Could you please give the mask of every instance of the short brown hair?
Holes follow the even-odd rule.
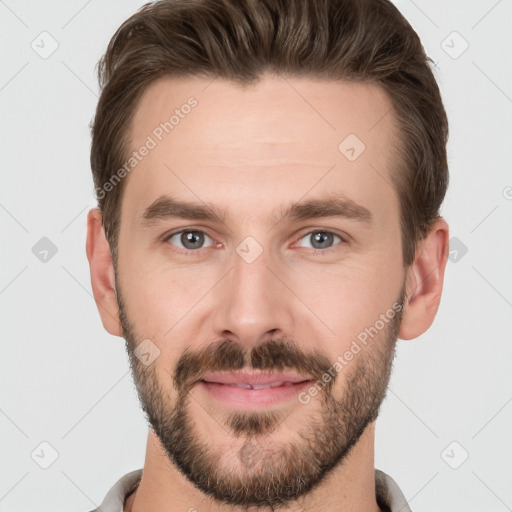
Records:
[[[138,100],[149,84],[162,77],[221,77],[240,84],[252,84],[266,72],[282,75],[377,83],[389,94],[401,137],[397,142],[398,160],[392,174],[393,185],[399,194],[403,263],[406,267],[414,261],[417,244],[428,232],[432,222],[437,219],[448,184],[447,154],[448,122],[438,86],[430,66],[434,62],[426,55],[417,33],[389,0],[161,0],[146,4],[118,28],[97,66],[101,93],[92,125],[91,165],[99,207],[103,215],[103,226],[115,260],[117,252],[123,179],[105,195],[103,187],[126,162],[132,119]]]

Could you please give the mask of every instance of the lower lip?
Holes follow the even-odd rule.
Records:
[[[312,382],[310,380],[286,386],[279,386],[271,388],[259,389],[241,388],[224,384],[201,381],[199,385],[210,396],[230,406],[241,407],[266,406],[286,401],[297,397],[299,393],[310,386]]]

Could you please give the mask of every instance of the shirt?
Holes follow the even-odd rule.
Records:
[[[386,512],[412,512],[403,494],[395,481],[388,475],[381,470],[375,469],[376,497],[376,501],[381,509]],[[108,492],[100,506],[91,512],[123,512],[125,499],[137,488],[141,480],[143,470],[139,469],[126,474],[120,478]]]

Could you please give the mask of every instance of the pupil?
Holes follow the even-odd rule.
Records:
[[[204,237],[202,233],[195,231],[184,232],[181,236],[181,241],[184,246],[189,249],[196,249],[200,247],[204,241]]]
[[[318,232],[313,235],[313,242],[312,244],[314,248],[324,248],[329,247],[329,246],[332,242],[332,234],[323,232]]]

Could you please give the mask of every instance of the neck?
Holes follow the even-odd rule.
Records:
[[[374,472],[374,436],[375,424],[371,423],[368,427],[343,463],[331,471],[317,487],[299,499],[295,505],[281,509],[281,512],[296,512],[302,510],[314,510],[318,512],[381,512],[376,500]],[[169,510],[198,510],[205,512],[247,512],[243,509],[216,502],[201,492],[171,463],[154,432],[150,428],[148,436],[146,454],[141,482],[138,487],[125,501],[124,512],[163,512]]]

